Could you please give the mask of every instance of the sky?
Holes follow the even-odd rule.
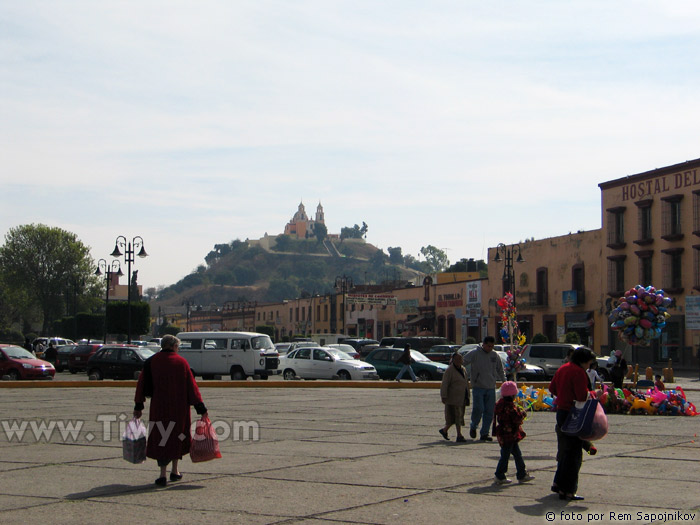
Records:
[[[367,222],[367,241],[384,250],[398,246],[418,259],[420,248],[429,244],[444,250],[452,263],[462,258],[485,259],[489,247],[601,228],[599,183],[700,157],[697,124],[700,120],[700,4],[693,1],[494,1],[334,0],[118,1],[0,1],[0,243],[10,228],[37,222],[69,230],[90,248],[93,259],[109,259],[117,237],[142,237],[149,257],[135,261],[143,287],[173,284],[197,268],[215,244],[280,234],[302,201],[311,214],[321,201],[329,233]]]

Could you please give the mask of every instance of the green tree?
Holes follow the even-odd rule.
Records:
[[[565,335],[565,343],[574,344],[579,344],[582,342],[581,341],[579,333],[575,332],[567,332]]]
[[[324,224],[320,223],[316,223],[314,227],[314,235],[316,236],[318,243],[321,243],[326,238],[327,234],[327,228]]]
[[[402,247],[390,247],[387,249],[389,256],[389,262],[394,265],[404,265],[404,258],[402,254]]]
[[[83,294],[86,288],[95,282],[94,272],[95,264],[89,254],[89,248],[80,241],[75,234],[61,229],[40,224],[17,226],[9,230],[5,237],[5,243],[0,249],[0,275],[11,294],[25,294],[29,302],[28,307],[35,306],[41,311],[43,318],[43,332],[47,333],[53,322],[61,316],[65,310],[66,296],[69,286],[74,285],[76,294]]]
[[[424,256],[426,260],[425,262],[427,266],[427,273],[439,273],[445,270],[449,265],[449,261],[445,252],[431,245],[429,245],[420,249],[420,253]]]
[[[531,343],[534,344],[543,343],[547,343],[549,342],[548,337],[541,333],[538,333],[533,336]]]

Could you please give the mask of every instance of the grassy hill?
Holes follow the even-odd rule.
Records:
[[[337,276],[350,276],[355,284],[374,283],[390,280],[406,280],[418,275],[416,271],[400,266],[389,265],[388,255],[361,239],[346,239],[342,241],[333,241],[333,246],[327,246],[331,241],[325,240],[326,247],[315,239],[300,240],[279,236],[265,238],[258,241],[243,241],[237,240],[227,244],[217,244],[205,258],[206,263],[177,283],[162,290],[158,295],[156,306],[175,306],[187,301],[197,304],[222,304],[228,301],[243,301],[274,302],[303,296],[307,294],[325,294],[333,291]]]

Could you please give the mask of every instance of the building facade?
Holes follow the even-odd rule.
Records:
[[[606,310],[615,307],[617,299],[626,291],[638,284],[661,288],[674,300],[669,312],[671,316],[660,338],[647,347],[636,346],[632,349],[636,362],[663,363],[670,359],[685,366],[698,367],[699,327],[694,328],[695,303],[700,292],[700,159],[633,175],[599,184],[601,192],[605,267],[603,276],[602,289],[606,302]],[[616,338],[616,332],[609,331],[606,338],[609,348],[622,348],[626,345]]]

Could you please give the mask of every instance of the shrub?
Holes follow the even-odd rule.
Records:
[[[533,336],[531,343],[533,344],[544,343],[548,343],[549,341],[548,337],[541,333],[538,333]]]

